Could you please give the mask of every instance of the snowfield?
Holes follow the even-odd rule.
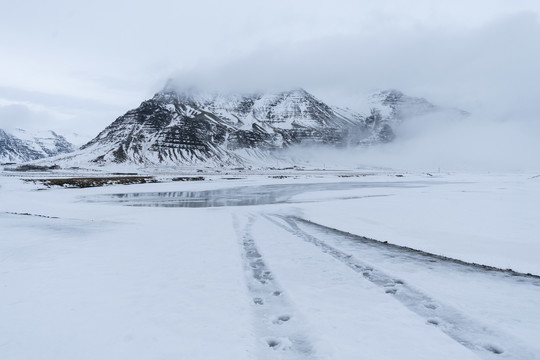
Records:
[[[49,188],[22,181],[29,174],[0,173],[0,359],[415,359],[540,359],[540,178],[534,174],[432,174],[292,171],[268,174],[242,172],[206,175],[204,181],[171,182],[78,189]],[[164,181],[174,176],[159,175]]]

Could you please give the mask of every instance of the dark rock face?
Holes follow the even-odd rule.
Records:
[[[188,165],[200,163],[219,165],[243,164],[246,157],[262,157],[273,150],[282,149],[295,144],[323,144],[339,147],[391,142],[395,137],[392,125],[394,118],[401,117],[410,100],[396,90],[378,98],[393,110],[389,116],[384,116],[375,108],[368,117],[346,109],[335,108],[327,105],[302,89],[270,94],[222,94],[193,91],[178,92],[167,87],[151,99],[143,102],[139,107],[118,118],[95,138],[80,149],[91,156],[93,162],[100,163],[114,162],[118,163],[129,162],[144,164],[155,164]],[[421,98],[418,106],[430,109],[431,104]]]
[[[20,129],[16,129],[12,134],[0,129],[0,162],[24,162],[62,154],[71,152],[75,150],[74,145],[70,143],[62,136],[52,131],[42,133],[32,134]]]

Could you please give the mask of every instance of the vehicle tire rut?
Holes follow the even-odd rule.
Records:
[[[528,355],[527,359],[535,359],[536,355],[529,353],[520,346],[519,342],[502,333],[493,331],[484,325],[466,316],[455,309],[411,286],[401,279],[389,275],[370,264],[332,246],[317,237],[310,234],[299,227],[298,222],[321,226],[295,217],[277,215],[265,216],[269,221],[299,238],[319,248],[322,252],[331,256],[362,276],[362,277],[383,289],[388,294],[396,299],[412,312],[425,319],[427,325],[436,327],[451,338],[474,352],[483,359],[523,359],[524,354]],[[378,242],[377,246],[386,245]],[[336,233],[335,236],[344,236]]]

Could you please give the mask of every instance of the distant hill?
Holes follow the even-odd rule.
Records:
[[[0,129],[0,163],[14,162],[18,163],[69,153],[75,150],[75,146],[69,142],[62,136],[52,131],[45,131],[33,132],[21,129],[10,130],[10,131]]]

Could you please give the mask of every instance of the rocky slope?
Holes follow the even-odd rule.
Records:
[[[21,129],[16,129],[8,132],[4,130],[0,129],[0,163],[7,163],[11,162],[18,163],[49,157],[72,152],[75,150],[74,145],[67,141],[63,136],[59,135],[53,131],[37,132],[31,132]]]

